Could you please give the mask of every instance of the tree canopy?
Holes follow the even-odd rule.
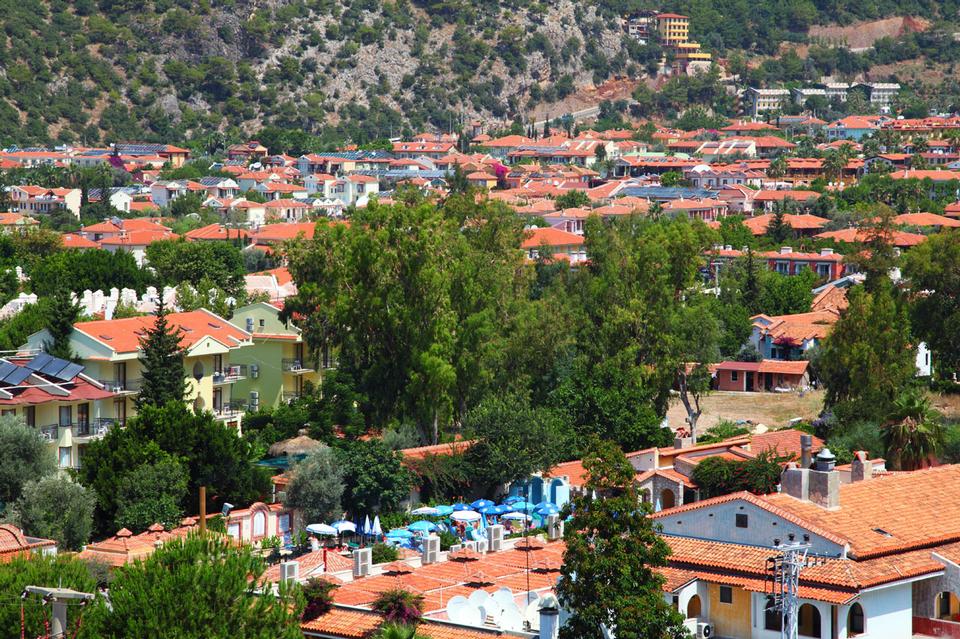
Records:
[[[185,351],[180,345],[183,335],[179,328],[171,326],[168,321],[168,311],[161,298],[158,306],[153,325],[140,338],[141,362],[143,378],[140,391],[136,399],[138,407],[150,405],[162,406],[168,402],[182,402],[186,392],[185,372],[183,361]]]
[[[50,474],[56,471],[56,462],[48,446],[40,437],[36,429],[28,427],[21,419],[11,416],[0,416],[0,501],[5,505],[10,505],[20,497],[24,484]]]

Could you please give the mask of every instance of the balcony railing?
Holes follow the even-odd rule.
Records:
[[[214,415],[219,418],[230,418],[238,416],[246,411],[247,405],[243,400],[232,400],[228,402],[224,402],[220,407],[215,406],[213,410]]]
[[[111,429],[118,426],[122,427],[124,424],[123,420],[112,418],[96,418],[88,422],[82,422],[75,424],[71,427],[74,437],[102,437]]]
[[[282,371],[297,374],[313,372],[314,369],[304,365],[305,364],[303,360],[298,358],[284,358],[282,361]]]
[[[125,380],[98,380],[104,387],[107,391],[115,393],[134,393],[139,392],[142,381],[141,379],[127,379]]]
[[[46,440],[51,442],[58,441],[60,424],[51,424],[49,425],[41,426],[39,430],[41,437]]]
[[[284,391],[282,394],[282,399],[284,403],[291,403],[301,398],[304,395],[300,392],[294,391]]]
[[[247,365],[233,365],[225,367],[222,371],[215,371],[213,374],[213,384],[229,384],[246,378],[247,374]]]

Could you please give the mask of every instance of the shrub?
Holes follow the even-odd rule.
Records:
[[[317,618],[328,612],[332,608],[333,602],[333,597],[332,593],[338,586],[334,583],[323,579],[311,578],[302,587],[303,592],[306,603],[302,617],[302,621],[309,621]]]
[[[423,596],[398,588],[382,592],[372,605],[374,610],[384,615],[386,621],[406,625],[411,625],[419,622],[422,614]]]
[[[390,545],[382,543],[376,543],[371,548],[371,561],[375,564],[388,563],[399,559],[399,553],[397,549]]]

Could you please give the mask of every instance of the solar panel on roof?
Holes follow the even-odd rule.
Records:
[[[40,353],[23,365],[27,368],[33,371],[38,371],[54,359],[52,356],[46,353]]]
[[[4,362],[0,362],[0,382],[2,382],[9,373],[18,368],[15,364],[7,361],[2,361]]]
[[[82,365],[74,363],[69,363],[67,367],[60,372],[56,377],[62,381],[69,381],[76,377],[84,368]]]
[[[4,382],[13,385],[18,385],[22,382],[34,372],[26,368],[17,366],[15,370],[10,372],[3,381]]]
[[[39,372],[45,375],[55,377],[71,363],[67,361],[57,358],[52,358],[52,361],[43,366],[43,367]]]

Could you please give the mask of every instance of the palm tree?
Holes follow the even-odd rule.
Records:
[[[771,161],[770,165],[767,170],[767,176],[776,179],[781,178],[785,176],[788,168],[787,161],[782,157],[778,157]]]
[[[883,437],[887,458],[893,467],[903,470],[913,470],[923,467],[942,447],[944,437],[939,414],[934,410],[928,398],[917,391],[903,393],[895,400],[890,419],[883,429]]]
[[[416,631],[416,626],[393,623],[387,623],[382,626],[375,635],[375,639],[424,639],[422,635],[418,635]]]
[[[832,149],[825,157],[823,165],[823,170],[829,182],[838,182],[843,170],[846,166],[847,160],[841,152]],[[841,149],[847,146],[843,145]]]

